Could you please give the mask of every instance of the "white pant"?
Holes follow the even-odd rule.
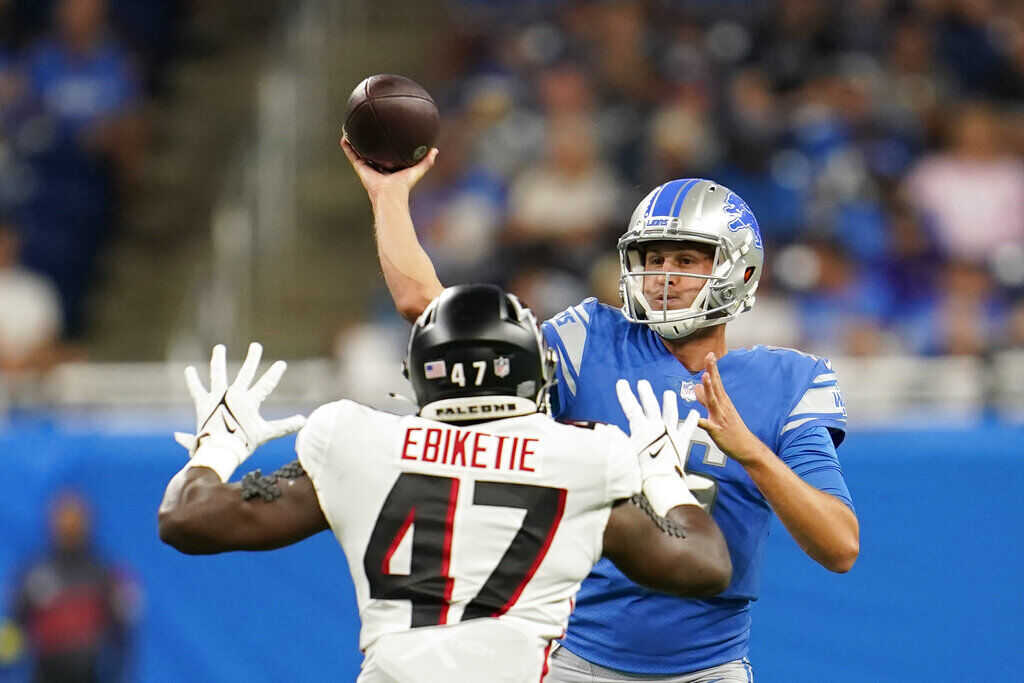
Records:
[[[498,619],[483,618],[452,625],[419,628],[380,637],[367,649],[358,683],[479,683],[483,681],[501,683],[535,682],[540,679],[544,663],[546,642]]]

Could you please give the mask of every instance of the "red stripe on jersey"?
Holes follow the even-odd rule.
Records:
[[[539,681],[543,683],[543,682],[550,669],[549,668],[548,659],[554,641],[549,641],[547,646],[544,651],[542,671]]]
[[[549,549],[565,509],[567,491],[559,488],[559,499],[557,512],[549,529],[543,544],[532,565],[521,581],[512,595],[502,608],[494,613],[495,617],[502,615],[510,609],[520,597],[526,586],[535,574]]]
[[[459,480],[452,478],[446,517],[445,534],[442,552],[441,576],[445,578],[445,586],[443,595],[439,620],[438,624],[446,624],[454,584],[454,580],[449,577],[451,547],[453,535],[453,526],[459,488]]]
[[[409,511],[400,529],[391,542],[388,549],[383,558],[381,565],[381,573],[385,575],[391,575],[390,564],[393,555],[406,535],[416,516],[416,508],[414,505]]]

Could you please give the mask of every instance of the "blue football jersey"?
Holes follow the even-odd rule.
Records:
[[[760,569],[772,513],[769,505],[741,465],[726,456],[703,431],[699,429],[686,459],[687,484],[722,529],[731,553],[733,579],[726,592],[707,600],[682,599],[647,590],[631,582],[607,559],[600,560],[583,584],[563,644],[573,653],[602,666],[631,672],[659,674],[692,672],[746,656],[750,629],[749,604],[758,597]],[[845,435],[846,412],[833,370],[825,359],[788,349],[759,346],[729,351],[718,361],[724,387],[748,428],[808,483],[853,506],[834,451]],[[619,378],[626,378],[634,387],[639,379],[649,380],[657,396],[670,389],[679,396],[681,417],[693,407],[706,417],[707,411],[696,400],[693,390],[703,372],[691,373],[670,353],[658,335],[643,325],[629,323],[620,312],[591,298],[543,323],[545,338],[559,354],[558,383],[552,400],[555,417],[565,420],[590,420],[615,424],[628,432],[628,423],[617,400],[614,385]]]

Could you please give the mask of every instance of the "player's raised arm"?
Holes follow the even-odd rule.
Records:
[[[642,490],[629,504],[619,504],[612,510],[604,537],[604,553],[630,579],[647,587],[685,597],[710,597],[725,590],[730,583],[732,567],[724,537],[714,520],[701,508],[684,483],[682,454],[687,451],[697,424],[697,413],[693,410],[680,428],[678,418],[678,408],[674,392],[666,392],[661,410],[649,383],[645,379],[638,383],[639,403],[625,380],[620,380],[616,387],[619,398],[630,424],[630,443],[635,451],[641,472]]]
[[[387,286],[399,313],[410,322],[414,322],[430,301],[437,297],[443,289],[430,259],[418,241],[409,211],[409,195],[412,188],[432,166],[438,152],[435,148],[417,165],[389,174],[380,173],[360,158],[348,142],[343,137],[341,147],[351,163],[368,194],[374,214],[377,251]]]
[[[197,427],[195,435],[176,434],[175,438],[188,449],[192,460],[169,483],[158,512],[160,538],[182,552],[193,554],[214,553],[231,550],[262,550],[290,544],[328,527],[311,482],[297,462],[289,464],[270,477],[261,477],[258,472],[246,476],[241,484],[225,484],[236,468],[266,441],[297,431],[305,423],[301,415],[269,422],[259,415],[260,405],[277,384],[286,367],[282,360],[276,363],[253,385],[262,350],[261,345],[253,343],[234,383],[227,383],[225,346],[217,345],[212,353],[210,391],[205,390],[194,367],[186,368],[186,382],[196,405]]]

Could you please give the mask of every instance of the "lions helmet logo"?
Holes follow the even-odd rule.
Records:
[[[763,248],[758,224],[755,217],[749,207],[738,195],[733,192],[729,192],[725,205],[725,210],[731,219],[728,225],[729,230],[733,232],[737,232],[743,229],[749,229],[753,231],[754,235],[754,245],[759,250]]]

